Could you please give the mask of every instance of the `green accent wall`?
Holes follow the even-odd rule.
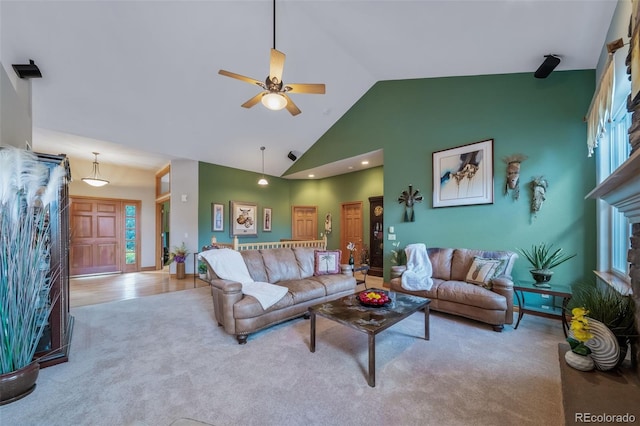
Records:
[[[238,201],[258,203],[258,237],[243,237],[240,241],[275,241],[291,238],[291,205],[316,206],[318,210],[318,239],[325,231],[324,220],[327,212],[331,212],[333,217],[331,234],[327,236],[329,248],[338,248],[340,231],[340,204],[346,202],[363,201],[364,236],[368,237],[369,209],[368,197],[383,194],[383,167],[378,167],[324,179],[312,180],[290,180],[268,176],[269,185],[265,187],[258,186],[257,182],[261,175],[251,172],[205,163],[199,163],[199,190],[198,235],[199,247],[209,244],[213,235],[219,243],[232,241],[229,231],[229,201]],[[212,202],[225,205],[224,232],[212,232],[211,218]],[[262,232],[262,213],[264,207],[271,207],[273,216],[272,232]]]
[[[385,194],[385,236],[389,226],[393,226],[402,247],[415,242],[422,242],[429,246],[474,248],[492,250],[512,250],[542,242],[550,242],[570,253],[578,253],[578,257],[556,268],[552,282],[573,282],[591,278],[596,262],[595,201],[583,199],[595,184],[595,159],[587,157],[585,115],[595,87],[595,70],[553,72],[547,79],[534,79],[532,73],[390,81],[378,82],[306,152],[285,174],[292,173],[378,149],[384,149],[384,167],[313,181],[295,181],[271,177],[268,188],[257,187],[258,174],[200,163],[199,242],[207,244],[212,234],[216,234],[219,241],[229,241],[228,222],[228,200],[255,201],[261,207],[273,207],[273,232],[258,234],[260,242],[290,237],[290,208],[291,204],[319,206],[319,233],[324,229],[324,216],[329,210],[333,215],[333,231],[329,238],[329,247],[336,248],[339,243],[339,222],[340,202],[363,200],[366,238],[368,226],[368,197]],[[451,148],[494,138],[494,204],[437,208],[432,207],[432,153]],[[521,167],[521,195],[518,202],[503,194],[507,167],[502,159],[517,152],[528,156]],[[546,200],[536,218],[531,217],[529,183],[533,176],[545,176],[549,183]],[[396,200],[409,184],[420,190],[425,200],[415,207],[415,222],[403,222],[403,208]],[[211,233],[211,202],[225,203],[225,232]],[[530,280],[529,265],[521,258],[514,267],[514,278]],[[385,250],[385,278],[389,277],[391,244]]]

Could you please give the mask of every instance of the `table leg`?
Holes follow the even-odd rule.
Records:
[[[313,354],[315,351],[316,329],[316,315],[314,311],[310,311],[310,350]]]
[[[430,309],[428,305],[424,308],[425,318],[425,340],[430,340],[430,328],[429,317]]]
[[[375,334],[369,334],[368,342],[369,348],[369,357],[368,378],[368,383],[370,387],[375,387]]]
[[[563,298],[562,307],[562,311],[561,316],[562,314],[562,318],[563,332],[566,339],[567,336],[567,332],[569,328],[569,325],[567,321],[567,316],[566,312],[568,303],[570,299],[571,298],[566,298]]]
[[[524,314],[524,294],[521,290],[519,294],[518,290],[514,291],[518,302],[518,318],[515,326],[514,329],[517,329],[522,317]]]

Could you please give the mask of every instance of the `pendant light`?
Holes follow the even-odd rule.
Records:
[[[264,186],[268,185],[268,181],[266,179],[264,175],[264,152],[265,148],[263,145],[260,149],[262,152],[262,177],[259,179],[258,184],[262,186]]]
[[[94,155],[93,170],[91,176],[80,179],[90,185],[96,187],[100,187],[108,184],[109,181],[101,178],[99,170],[99,164],[97,160],[98,152],[92,152]]]

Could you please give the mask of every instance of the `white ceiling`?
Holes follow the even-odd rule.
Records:
[[[283,0],[277,2],[277,49],[287,54],[283,77],[285,83],[326,83],[326,95],[291,94],[302,113],[294,118],[285,110],[273,113],[259,104],[249,110],[239,106],[259,91],[252,85],[216,74],[220,68],[261,80],[267,76],[273,28],[271,0],[195,1],[184,0],[164,1],[0,1],[0,42],[2,63],[9,73],[12,65],[34,59],[44,78],[32,80],[34,149],[93,160],[92,151],[101,152],[99,161],[156,170],[174,158],[187,158],[261,173],[260,146],[265,146],[265,173],[279,177],[293,164],[286,156],[291,150],[300,158],[376,81],[434,77],[533,72],[550,52],[563,58],[557,70],[592,69],[596,66],[617,1],[613,0],[491,0],[447,1]],[[316,170],[316,177],[354,170],[342,162],[330,171]]]

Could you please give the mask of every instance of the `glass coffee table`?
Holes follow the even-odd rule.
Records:
[[[358,293],[340,298],[333,301],[316,305],[309,307],[310,319],[310,351],[315,353],[316,327],[316,315],[321,316],[347,326],[368,335],[369,364],[368,369],[368,385],[375,388],[375,336],[383,331],[416,312],[424,308],[424,339],[429,341],[429,309],[430,299],[399,293],[387,292],[391,298],[391,302],[381,307],[372,307],[363,305],[358,299]]]

